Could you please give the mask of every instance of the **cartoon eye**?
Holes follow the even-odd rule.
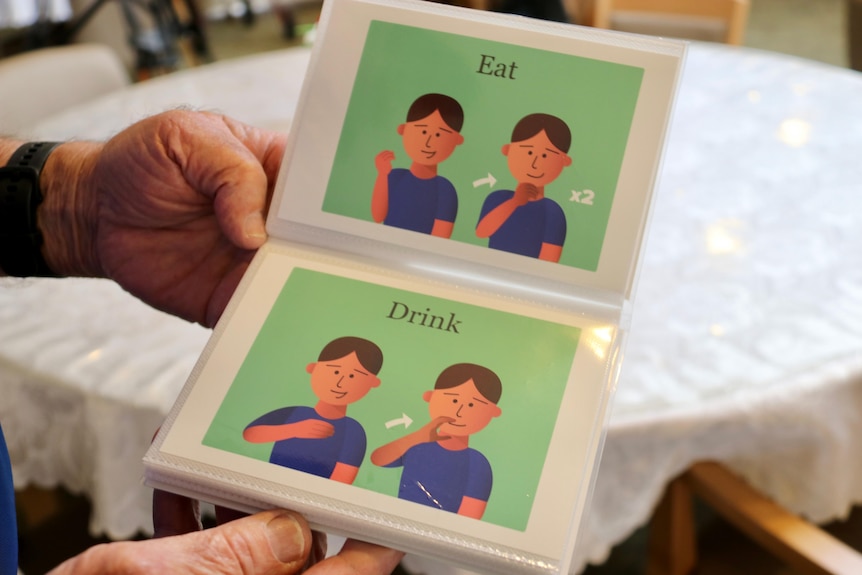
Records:
[[[350,374],[348,377],[351,379],[355,378],[354,377],[354,374]]]
[[[424,130],[423,128],[422,133],[423,135],[427,135],[427,130]]]
[[[457,404],[458,403],[458,399],[453,399],[452,402],[453,404]]]
[[[440,137],[440,133],[439,132],[435,134],[435,137],[439,138]]]
[[[340,373],[340,371],[336,369],[335,371],[334,369],[334,373],[335,375],[339,375]]]
[[[468,407],[472,408],[474,405],[471,401],[469,404],[468,402]]]
[[[532,156],[533,154],[532,150],[531,150],[527,152],[528,154],[528,155]]]
[[[543,153],[542,156],[542,158],[547,158],[547,154],[545,153]]]

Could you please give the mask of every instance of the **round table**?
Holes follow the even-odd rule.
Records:
[[[719,45],[692,44],[687,56],[643,258],[632,322],[591,507],[585,520],[575,565],[604,561],[611,547],[647,521],[669,481],[696,461],[719,460],[787,508],[818,522],[841,517],[862,497],[862,193],[862,118],[857,109],[862,97],[862,75],[781,55]],[[141,458],[153,431],[173,401],[209,334],[206,330],[149,309],[109,282],[97,280],[7,280],[0,293],[0,416],[10,444],[16,484],[64,485],[93,499],[92,530],[120,538],[150,528],[148,491],[140,486]],[[286,130],[294,111],[309,52],[293,49],[215,64],[142,83],[47,120],[32,129],[34,138],[108,137],[135,119],[178,104],[220,110],[254,125]]]

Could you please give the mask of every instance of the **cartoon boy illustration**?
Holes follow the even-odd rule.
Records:
[[[402,138],[404,148],[412,163],[409,169],[392,168],[391,164],[395,156],[394,151],[384,150],[374,158],[377,173],[372,196],[372,217],[378,223],[447,238],[451,236],[458,208],[458,198],[455,188],[445,177],[438,175],[438,165],[449,157],[464,140],[460,132],[464,119],[463,109],[456,100],[446,95],[432,93],[421,96],[415,100],[408,110],[406,122],[398,126],[397,131]]]
[[[460,363],[448,367],[439,375],[433,391],[425,391],[423,398],[429,405],[430,422],[418,430],[377,449],[371,455],[371,462],[379,466],[402,467],[399,498],[479,519],[483,516],[492,487],[492,471],[488,460],[478,451],[469,447],[469,437],[484,428],[491,420],[502,413],[497,404],[502,392],[502,385],[498,376],[488,368],[470,363]]]
[[[243,432],[243,439],[253,443],[274,442],[269,462],[345,483],[353,483],[366,452],[366,437],[363,427],[355,420],[346,416],[347,406],[361,399],[374,387],[381,383],[377,375],[382,366],[383,356],[379,347],[371,341],[356,337],[341,337],[330,342],[321,350],[317,362],[307,364],[306,370],[311,376],[311,387],[318,400],[314,407],[301,406],[287,407],[269,412],[250,423]]]
[[[510,142],[502,147],[502,152],[507,158],[509,170],[518,182],[515,190],[497,190],[488,195],[484,202],[476,229],[476,236],[489,239],[489,247],[553,262],[559,262],[566,235],[566,220],[562,208],[552,199],[545,197],[545,186],[555,180],[573,160],[567,155],[571,142],[571,134],[567,125],[560,119],[552,115],[538,113],[525,116],[515,125]]]

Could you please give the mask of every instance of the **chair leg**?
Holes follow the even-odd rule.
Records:
[[[282,32],[285,39],[292,40],[296,38],[296,27],[297,23],[294,10],[290,6],[276,5],[273,9],[282,26]]]
[[[198,5],[198,0],[172,0],[173,7],[184,35],[188,36],[191,44],[192,50],[197,62],[208,62],[212,60],[212,56],[206,32],[206,21]]]
[[[677,478],[669,484],[650,522],[646,571],[646,575],[690,575],[696,564],[696,542],[692,498],[691,492],[684,478]]]
[[[714,462],[704,462],[693,465],[683,476],[688,488],[718,513],[765,549],[803,575],[850,575],[862,573],[862,555],[824,531],[782,508],[749,485],[722,465]]]

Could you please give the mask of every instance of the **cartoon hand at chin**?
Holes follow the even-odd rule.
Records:
[[[535,185],[528,183],[520,183],[516,188],[513,199],[518,206],[524,205],[530,201],[535,200],[538,196],[539,190]]]
[[[426,434],[427,440],[429,442],[435,442],[443,439],[447,439],[451,436],[440,432],[440,427],[447,423],[451,423],[455,421],[455,419],[447,416],[439,416],[424,426],[422,429]]]

